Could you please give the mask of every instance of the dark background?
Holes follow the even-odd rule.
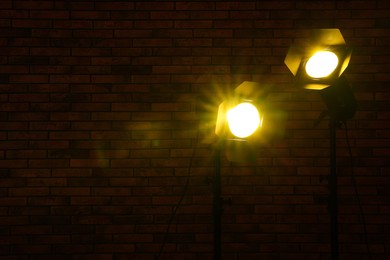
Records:
[[[0,7],[0,259],[152,259],[160,250],[168,223],[188,181],[188,188],[171,226],[161,259],[212,259],[212,202],[213,148],[202,141],[213,134],[217,106],[226,94],[245,80],[267,85],[271,90],[268,100],[276,112],[285,116],[283,133],[266,145],[259,146],[254,164],[238,164],[222,159],[222,194],[232,199],[232,205],[226,207],[222,219],[222,259],[330,259],[329,215],[326,202],[328,191],[326,177],[329,172],[329,141],[327,117],[315,129],[312,125],[325,106],[317,93],[295,88],[292,75],[284,64],[285,54],[294,40],[305,40],[312,28],[339,28],[348,44],[354,48],[350,64],[345,73],[358,101],[358,111],[344,128],[337,131],[337,144],[340,214],[340,259],[367,259],[370,251],[373,259],[386,259],[390,253],[389,159],[390,149],[390,73],[390,1],[138,1],[16,1],[1,0]],[[353,157],[349,156],[346,134],[349,138]]]

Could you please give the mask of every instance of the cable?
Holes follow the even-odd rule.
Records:
[[[357,200],[357,201],[362,219],[364,234],[364,240],[368,256],[368,259],[371,260],[372,258],[370,249],[368,241],[368,235],[366,222],[364,212],[358,191],[354,170],[354,164],[351,146],[350,144],[348,127],[346,122],[343,122],[345,130],[345,136],[349,155],[351,164],[351,176],[354,189]]]
[[[195,155],[196,148],[194,147],[191,155],[188,173],[187,175],[186,182],[183,188],[183,190],[178,202],[174,208],[168,223],[166,231],[159,252],[155,257],[155,260],[158,260],[162,254],[167,241],[168,236],[169,234],[169,230],[171,226],[179,208],[181,205],[183,200],[186,195],[188,190],[192,167],[193,167],[193,163]],[[196,139],[196,143],[198,143],[199,137],[199,131],[198,129]]]

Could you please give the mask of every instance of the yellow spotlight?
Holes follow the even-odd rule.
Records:
[[[314,54],[314,55],[310,57],[306,64],[305,68],[306,72],[310,77],[317,78],[323,78],[328,76],[337,68],[338,64],[338,58],[336,54],[330,51],[319,51]]]
[[[244,81],[237,87],[234,90],[219,106],[215,128],[215,133],[218,138],[218,144],[225,152],[226,157],[229,161],[236,162],[253,162],[256,158],[256,148],[264,139],[263,135],[263,121],[266,113],[263,112],[266,97],[268,94],[268,86],[262,86],[258,83],[249,81]],[[269,123],[264,123],[265,126]]]
[[[233,135],[239,138],[245,138],[253,134],[258,128],[261,124],[261,121],[259,113],[256,107],[252,104],[247,102],[243,102],[231,109],[227,113],[227,117],[228,125],[230,130]]]
[[[346,45],[346,43],[339,29],[318,29],[312,31],[312,36],[303,44],[294,43],[289,49],[285,59],[285,64],[296,78],[296,84],[301,87],[314,90],[321,90],[334,84],[343,73],[347,67],[351,57],[352,49]]]

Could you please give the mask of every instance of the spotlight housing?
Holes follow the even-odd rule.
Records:
[[[308,45],[298,44],[293,44],[290,48],[285,59],[285,64],[296,78],[296,83],[306,89],[321,90],[330,86],[341,76],[347,67],[351,57],[352,49],[346,45],[346,43],[339,29],[318,29],[313,31]]]
[[[255,82],[245,81],[235,89],[232,96],[224,101],[219,105],[215,133],[222,142],[228,160],[236,162],[247,162],[255,160],[255,153],[253,144],[258,140],[261,134],[263,119],[262,105],[261,102],[265,97],[264,92],[261,92],[259,84]]]
[[[258,83],[254,82],[245,81],[235,89],[232,97],[222,102],[219,106],[215,134],[224,139],[239,139],[244,141],[254,137],[261,128],[263,119],[263,114],[261,111],[261,106],[259,102]]]

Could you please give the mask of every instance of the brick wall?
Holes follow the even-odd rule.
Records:
[[[340,215],[340,254],[342,259],[369,259],[366,252],[371,251],[372,259],[384,259],[389,256],[390,222],[389,192],[390,154],[389,93],[390,45],[389,1],[143,1],[53,1],[1,0],[0,5],[0,177],[0,259],[154,259],[162,245],[169,221],[188,181],[188,188],[170,228],[161,259],[211,259],[213,246],[212,201],[213,150],[201,141],[213,128],[213,119],[222,95],[247,79],[271,86],[270,102],[276,110],[286,115],[285,134],[266,147],[259,147],[255,164],[235,164],[222,159],[222,194],[232,198],[232,205],[226,207],[222,219],[222,259],[330,259],[329,216],[326,203],[328,192],[326,177],[329,172],[329,151],[327,118],[314,128],[313,123],[324,108],[318,94],[294,88],[292,75],[282,61],[293,39],[303,39],[311,28],[339,28],[350,46],[354,47],[353,57],[346,73],[359,103],[358,112],[347,124],[353,159],[349,157],[345,131],[338,130],[337,139]],[[206,97],[206,106],[200,106],[199,97]],[[366,246],[365,228],[369,250]]]

